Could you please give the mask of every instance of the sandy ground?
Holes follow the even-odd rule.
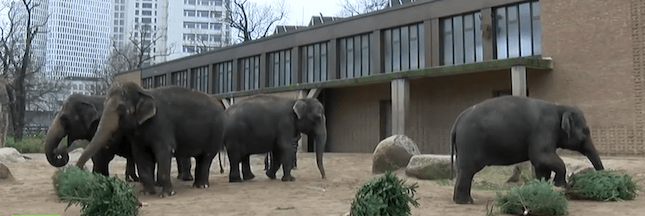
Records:
[[[211,168],[210,187],[206,189],[191,188],[192,182],[183,182],[175,179],[176,169],[174,161],[172,170],[173,182],[177,194],[171,197],[141,196],[140,200],[145,204],[138,215],[270,215],[342,215],[349,211],[350,205],[358,187],[371,178],[371,154],[357,154],[329,153],[325,154],[325,166],[328,179],[322,180],[316,167],[314,155],[310,153],[299,153],[298,168],[292,172],[298,179],[294,182],[284,182],[268,179],[262,170],[262,156],[252,156],[252,168],[257,178],[243,183],[228,183],[228,166],[227,159],[223,157],[225,173],[219,174],[219,165],[216,157]],[[79,215],[79,206],[73,206],[66,210],[67,204],[59,201],[53,189],[51,177],[56,169],[49,165],[42,154],[25,154],[33,159],[23,163],[7,165],[15,177],[15,182],[0,182],[0,215],[25,214],[42,214]],[[492,202],[496,191],[473,190],[474,205],[457,205],[452,200],[453,186],[439,186],[436,182],[409,178],[406,183],[419,183],[416,196],[420,199],[420,208],[412,208],[412,215],[485,215],[487,202]],[[645,197],[639,196],[636,200],[621,202],[570,201],[569,215],[574,216],[637,215],[645,215]],[[603,161],[607,167],[626,170],[639,180],[645,177],[645,158],[628,158],[606,157]],[[111,164],[111,173],[123,177],[125,165],[123,158],[117,157]],[[140,183],[134,183],[137,192],[141,189]],[[73,163],[79,155],[71,155]],[[398,171],[398,176],[405,177],[404,172]],[[278,173],[278,179],[283,175],[281,169]],[[157,188],[158,193],[162,188]]]

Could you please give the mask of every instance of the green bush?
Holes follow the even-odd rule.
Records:
[[[414,199],[414,195],[418,186],[416,183],[409,185],[405,185],[405,180],[400,179],[389,171],[386,171],[384,175],[378,178],[373,179],[363,185],[359,188],[355,197],[352,202],[350,211],[352,216],[377,216],[386,215],[395,216],[410,215],[410,208],[409,203],[416,207],[419,207],[418,198]]]
[[[631,200],[635,199],[638,194],[637,192],[640,188],[629,174],[623,172],[610,170],[602,170],[594,171],[572,175],[569,179],[570,188],[567,192],[567,195],[572,199],[583,199],[603,201],[612,201]]]
[[[500,212],[505,214],[522,215],[566,215],[568,208],[568,199],[564,191],[554,191],[552,183],[549,181],[538,179],[533,179],[520,186],[513,187],[505,194],[497,192],[495,200],[493,204]],[[487,213],[491,216],[493,214],[492,210]]]
[[[71,166],[57,170],[52,178],[54,187],[57,194],[60,199],[70,204],[74,204],[82,206],[81,215],[101,215],[105,216],[116,215],[124,215],[122,216],[136,215],[141,206],[135,194],[131,185],[115,176],[111,177],[105,176],[101,174],[88,171],[75,166]]]

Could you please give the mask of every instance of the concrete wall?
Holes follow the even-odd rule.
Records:
[[[141,70],[132,70],[130,71],[122,72],[114,75],[114,82],[124,82],[131,81],[135,82],[140,85],[141,85]]]

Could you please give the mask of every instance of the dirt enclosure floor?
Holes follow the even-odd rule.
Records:
[[[371,173],[371,154],[327,153],[324,157],[328,180],[322,180],[315,164],[315,156],[310,153],[298,153],[298,169],[292,172],[297,179],[294,183],[268,179],[263,171],[263,156],[252,156],[252,169],[257,178],[243,183],[228,183],[228,160],[223,156],[224,173],[220,173],[216,157],[211,168],[210,187],[206,189],[191,188],[192,182],[183,182],[176,179],[176,164],[173,160],[172,177],[177,194],[171,197],[161,198],[154,196],[139,196],[144,205],[138,215],[254,215],[258,216],[271,215],[299,216],[303,215],[340,216],[348,212],[357,189],[365,182],[374,177]],[[65,211],[67,203],[61,203],[55,194],[51,178],[56,169],[48,164],[43,154],[24,154],[32,159],[22,163],[7,165],[16,179],[15,182],[0,182],[0,215],[37,214],[80,215],[78,206],[72,206]],[[415,196],[419,198],[420,208],[412,208],[412,215],[440,215],[444,216],[457,215],[486,215],[486,204],[495,198],[495,190],[473,189],[474,205],[457,205],[452,200],[453,186],[431,181],[407,178],[407,184],[418,183],[419,187]],[[569,216],[637,215],[645,215],[645,199],[642,195],[633,201],[617,202],[571,201],[569,207]],[[607,168],[627,170],[637,179],[645,178],[645,158],[632,158],[604,157],[603,162]],[[110,167],[111,173],[123,178],[126,160],[116,156]],[[502,182],[512,173],[509,166],[498,180]],[[75,162],[79,155],[72,154],[71,164]],[[137,193],[141,188],[140,183],[134,183]],[[403,171],[399,171],[397,176],[406,178]],[[283,175],[281,169],[278,173],[278,179]],[[162,188],[157,188],[158,193]]]

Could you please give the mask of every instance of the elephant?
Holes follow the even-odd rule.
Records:
[[[131,82],[116,83],[111,86],[105,103],[105,107],[95,135],[79,159],[76,165],[82,167],[88,159],[102,147],[107,145],[108,141],[113,134],[123,134],[131,142],[132,154],[136,162],[141,184],[144,188],[139,192],[145,195],[151,195],[156,194],[153,179],[154,164],[158,164],[157,177],[162,187],[162,191],[159,197],[176,195],[169,177],[172,157],[183,158],[194,157],[196,161],[194,182],[192,187],[205,188],[209,186],[209,173],[212,160],[221,150],[224,107],[220,102],[204,93],[184,87],[176,86],[161,87],[145,90],[136,83]]]
[[[326,179],[323,163],[323,155],[327,138],[326,119],[323,105],[316,98],[293,99],[263,94],[257,94],[231,106],[225,111],[224,144],[227,150],[230,164],[229,177],[229,182],[242,182],[238,165],[242,162],[242,172],[244,180],[249,180],[255,177],[251,171],[249,157],[252,154],[272,153],[270,167],[265,174],[271,179],[276,179],[276,173],[282,164],[284,174],[281,181],[295,181],[295,177],[290,174],[293,166],[295,148],[293,143],[302,132],[315,140],[317,165],[323,179]]]
[[[69,159],[69,152],[76,147],[71,144],[77,140],[91,140],[96,132],[101,115],[103,111],[106,96],[100,95],[96,95],[92,96],[80,94],[71,94],[63,103],[59,112],[55,117],[46,135],[44,143],[46,151],[46,157],[51,166],[62,167],[68,163]],[[126,137],[119,134],[115,134],[111,138],[108,146],[102,148],[92,157],[93,165],[93,171],[109,177],[109,164],[116,154],[127,159],[125,177],[127,181],[139,182],[139,178],[136,173],[135,168],[135,163],[131,151],[130,143]],[[190,172],[191,164],[189,158],[181,158],[177,160],[179,174],[177,178],[186,181],[194,180]],[[68,148],[63,148],[58,146],[60,142],[67,135]],[[186,166],[180,165],[181,164],[186,164]]]
[[[453,201],[459,204],[474,204],[471,194],[472,179],[474,175],[486,166],[495,165],[511,165],[529,160],[534,168],[537,179],[550,179],[551,171],[555,172],[554,185],[558,187],[569,188],[565,178],[566,168],[562,160],[556,153],[557,148],[567,149],[580,152],[590,160],[596,170],[604,170],[603,165],[591,137],[590,130],[582,110],[575,106],[555,103],[540,99],[517,96],[502,96],[483,101],[464,110],[456,119],[450,132],[451,158],[453,164],[452,156],[456,154],[457,179],[454,188]]]
[[[294,153],[293,151],[294,156],[293,165],[293,169],[297,169],[297,151],[298,141],[301,137],[300,133],[298,133],[297,138],[296,136],[293,143],[294,147]],[[270,167],[270,160],[271,162],[273,155],[270,153],[272,152],[267,152],[264,161],[264,169],[265,171],[269,169]]]

